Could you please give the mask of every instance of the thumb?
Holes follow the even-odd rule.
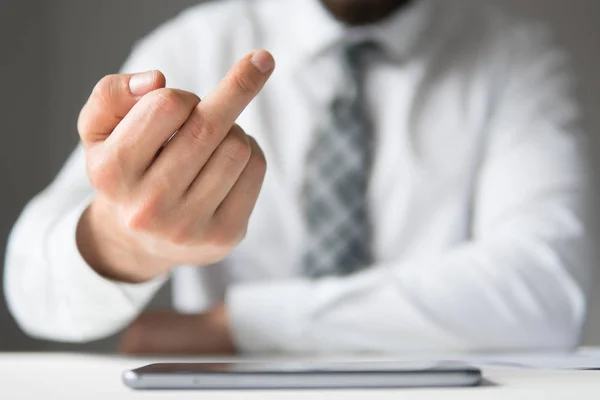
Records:
[[[84,146],[105,140],[120,122],[129,112],[142,96],[154,90],[165,87],[166,83],[164,75],[158,71],[148,71],[144,73],[111,75],[104,77],[95,87],[90,97],[80,113],[78,124],[78,130]]]

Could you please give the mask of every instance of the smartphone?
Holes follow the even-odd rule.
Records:
[[[223,363],[163,363],[147,365],[124,373],[123,378],[125,384],[134,389],[211,389],[323,389],[334,388],[343,389],[431,387],[444,387],[477,386],[483,381],[481,371],[473,366],[457,362],[412,362],[271,362],[259,363],[255,362]]]

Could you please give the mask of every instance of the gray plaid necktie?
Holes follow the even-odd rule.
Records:
[[[344,83],[331,105],[327,123],[320,127],[307,154],[306,173],[302,192],[303,208],[307,232],[307,238],[304,256],[304,272],[306,276],[316,278],[331,275],[347,275],[369,266],[373,261],[371,247],[372,231],[367,206],[367,189],[371,170],[373,141],[372,125],[366,109],[363,86],[368,59],[378,47],[373,41],[350,44],[342,52]]]

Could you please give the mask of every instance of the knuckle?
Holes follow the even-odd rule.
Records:
[[[169,193],[173,193],[175,183],[172,176],[161,171],[157,171],[159,172],[151,175],[150,179],[148,179],[145,185],[148,191],[152,193],[156,196],[161,196],[166,197]]]
[[[238,72],[231,75],[231,80],[235,87],[239,89],[242,93],[246,93],[250,94],[254,93],[258,91],[260,87],[260,82],[254,77],[250,73]]]
[[[248,230],[249,218],[241,218],[230,215],[228,216],[222,215],[219,219],[214,221],[206,241],[216,248],[219,249],[222,254],[228,254],[234,250],[245,238]]]
[[[234,251],[239,244],[243,238],[243,232],[236,230],[232,229],[226,225],[222,225],[213,230],[210,235],[206,239],[206,243],[212,248],[216,249],[219,254],[226,255]]]
[[[100,80],[93,89],[92,96],[99,104],[101,106],[105,106],[110,104],[118,95],[119,88],[119,84],[118,75],[107,75]]]
[[[193,242],[194,232],[191,226],[187,223],[180,223],[170,228],[166,238],[169,242],[177,246],[185,246]]]
[[[232,242],[235,246],[239,245],[245,238],[247,234],[249,221],[247,220],[238,220],[240,221],[236,221],[236,223],[232,230],[232,239],[231,237]]]
[[[210,141],[212,137],[216,135],[217,133],[216,125],[209,116],[204,113],[202,114],[196,113],[189,119],[186,124],[185,135],[189,138],[192,143]]]
[[[143,197],[143,199],[139,201],[131,207],[125,218],[125,226],[130,230],[134,232],[148,232],[154,228],[157,220],[160,216],[165,206],[165,198],[162,194],[153,193]]]
[[[115,194],[117,190],[123,174],[122,169],[122,163],[120,163],[116,155],[112,155],[109,153],[105,153],[99,158],[93,158],[89,159],[87,165],[88,177],[92,186],[97,190],[102,193],[110,195]]]
[[[114,181],[107,172],[107,169],[102,166],[102,163],[96,162],[98,163],[88,163],[87,172],[88,170],[88,177],[92,186],[97,190],[102,193],[109,193],[113,192],[112,188],[112,184]]]
[[[231,132],[225,139],[221,145],[222,146],[222,150],[226,157],[235,162],[248,163],[252,154],[252,150],[249,142],[244,133]]]
[[[262,151],[253,151],[247,166],[246,168],[251,175],[260,178],[264,177],[267,171],[267,162],[265,157]]]
[[[174,113],[184,106],[184,102],[181,95],[177,90],[170,88],[162,88],[164,89],[159,89],[151,93],[151,99],[150,106],[154,112],[168,115]]]
[[[80,112],[77,122],[78,131],[82,139],[85,143],[86,136],[95,131],[95,121],[94,116],[106,109],[111,109],[113,105],[126,90],[120,75],[107,75],[98,82],[93,89],[89,99]]]
[[[164,235],[166,240],[175,245],[183,247],[188,246],[202,245],[211,216],[210,214],[203,211],[205,209],[201,201],[194,204],[194,207],[190,204],[181,204],[178,210],[178,217],[169,226]]]
[[[136,208],[137,209],[130,211],[127,215],[126,213],[124,224],[126,228],[130,231],[135,232],[146,232],[149,228],[149,221],[146,214]]]

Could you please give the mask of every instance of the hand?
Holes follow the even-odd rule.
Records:
[[[266,168],[265,158],[257,143],[235,124],[235,120],[266,83],[274,67],[274,62],[270,54],[264,51],[257,51],[243,58],[202,102],[193,93],[165,88],[165,77],[157,71],[142,74],[107,76],[97,85],[80,115],[78,126],[86,157],[88,176],[98,195],[81,218],[77,231],[78,248],[86,261],[102,275],[121,281],[138,282],[149,280],[181,264],[204,265],[215,263],[230,253],[245,236],[248,223],[263,181]]]
[[[224,305],[219,305],[207,313],[196,315],[186,315],[178,314],[172,311],[155,312],[142,314],[126,331],[119,346],[119,353],[133,355],[176,355],[181,354],[185,355],[200,354],[232,354],[236,352],[230,333],[226,309]]]

